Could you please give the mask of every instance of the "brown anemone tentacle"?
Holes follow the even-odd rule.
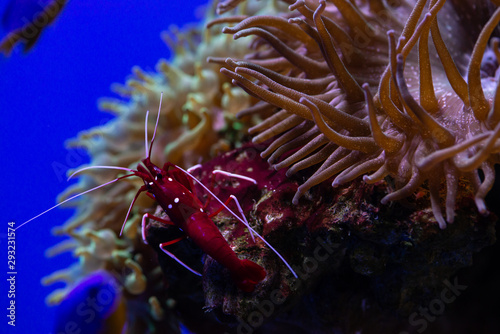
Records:
[[[233,35],[233,38],[236,39],[252,35],[255,35],[264,39],[281,55],[286,58],[289,62],[314,77],[325,75],[329,70],[327,63],[318,61],[298,53],[292,48],[280,40],[268,31],[261,28],[254,27],[243,30]]]
[[[268,90],[252,82],[246,78],[241,75],[223,68],[222,67],[221,72],[226,75],[233,79],[233,84],[240,86],[243,89],[251,95],[255,96],[282,109],[287,110],[305,119],[312,119],[308,110],[305,106],[299,103],[294,100],[280,94],[275,93]]]
[[[414,6],[412,11],[409,16],[405,24],[402,32],[400,36],[400,40],[408,41],[414,33],[416,27],[424,9],[427,0],[418,0]],[[398,47],[398,52],[401,52],[402,48],[404,45],[402,42]]]
[[[348,1],[344,0],[329,0],[329,2],[333,3],[337,8],[342,15],[345,20],[350,28],[357,28],[362,31],[375,35],[375,30],[369,22],[365,20],[364,15],[360,13],[352,3]],[[320,0],[320,7],[322,2],[325,0]]]
[[[324,146],[329,142],[327,138],[321,133],[319,131],[315,125],[311,130],[289,142],[281,147],[280,150],[284,150],[286,152],[290,151],[290,150],[299,148],[297,151],[280,162],[273,165],[274,169],[279,169],[287,167],[306,157],[311,154],[320,147]]]
[[[439,197],[441,174],[436,171],[432,171],[434,172],[429,174],[429,187],[431,206],[434,216],[438,224],[441,229],[446,229],[446,222],[443,216],[440,203],[440,195]]]
[[[259,60],[259,59],[252,60],[253,63],[260,66],[270,69],[274,71],[280,71],[286,68],[290,69],[290,64],[286,58],[282,57],[276,58]],[[223,57],[207,57],[206,60],[208,63],[212,63],[217,64],[224,66],[228,66],[226,62],[227,58]]]
[[[410,53],[413,48],[416,44],[422,37],[422,33],[426,30],[426,26],[430,25],[433,18],[433,16],[431,12],[425,14],[422,20],[416,27],[409,39],[404,38],[401,36],[398,41],[398,52],[400,48],[401,49],[400,54],[401,54],[406,58]],[[436,12],[433,14],[435,15],[438,13]],[[401,45],[403,46],[402,49]]]
[[[290,162],[287,166],[285,162],[286,159],[278,163],[275,163],[282,157],[292,150],[298,150],[294,153],[296,153],[319,134],[321,133],[316,129],[314,129],[314,123],[310,121],[305,121],[313,126],[313,128],[303,134],[298,136],[277,148],[271,155],[268,160],[272,164],[273,168],[278,169],[285,167],[287,167],[294,162],[291,158]],[[304,157],[311,152],[309,152],[302,157]]]
[[[338,146],[331,142],[330,142],[313,154],[303,159],[292,166],[285,174],[289,177],[293,175],[299,171],[321,163],[325,161],[329,157],[338,149]]]
[[[272,115],[261,122],[252,127],[248,130],[250,134],[260,133],[261,132],[285,120],[292,115],[292,114],[288,112],[285,110],[280,110]]]
[[[308,190],[314,186],[322,182],[327,180],[349,166],[356,162],[359,158],[358,152],[351,152],[346,156],[337,161],[332,164],[329,164],[328,167],[318,171],[309,178],[306,182],[299,186],[292,200],[292,203],[297,204],[300,197]]]
[[[387,167],[387,162],[378,169],[378,170],[373,173],[369,175],[364,175],[363,177],[363,181],[368,184],[372,184],[381,181],[389,174],[389,170]],[[384,154],[382,151],[382,155]]]
[[[235,8],[241,3],[246,0],[224,0],[226,1],[222,1],[217,4],[217,14],[220,15],[225,13]]]
[[[239,61],[237,62],[233,61],[229,57],[226,61],[236,68],[246,68],[262,74],[271,80],[276,82],[283,86],[299,91],[305,94],[315,95],[324,91],[331,82],[335,80],[334,76],[327,76],[314,79],[299,78],[281,74],[250,62]]]
[[[368,84],[364,84],[363,87],[365,95],[366,106],[369,116],[372,135],[377,145],[389,153],[393,153],[399,151],[403,144],[400,138],[396,138],[386,135],[382,130],[376,116],[375,112],[375,108],[373,102],[373,98],[369,89]]]
[[[301,98],[300,102],[305,105],[310,109],[311,113],[316,124],[322,133],[323,133],[333,142],[338,145],[346,148],[350,150],[355,150],[360,151],[366,153],[370,153],[376,151],[378,147],[372,137],[352,137],[341,134],[337,132],[326,124],[317,106],[307,98]]]
[[[321,48],[324,53],[326,62],[345,91],[347,98],[353,102],[358,102],[363,100],[364,98],[363,92],[360,86],[346,67],[338,55],[333,43],[332,38],[325,26],[322,19],[322,14],[325,8],[325,2],[320,0],[320,4],[314,13],[314,21],[319,34],[321,35],[322,48]]]
[[[325,117],[328,125],[335,129],[339,128],[344,129],[355,135],[364,136],[370,134],[370,127],[369,123],[366,119],[362,119],[354,115],[347,113],[315,96],[308,96],[304,98],[306,98],[315,104],[319,109],[321,115]]]
[[[422,183],[424,179],[417,168],[413,165],[411,172],[411,177],[409,181],[402,187],[387,195],[381,199],[381,204],[387,204],[391,201],[393,201],[405,198],[411,196],[415,191]]]
[[[335,40],[341,45],[353,45],[354,43],[351,37],[348,33],[333,21],[328,18],[324,18],[323,21],[326,27]],[[307,18],[311,21],[314,21],[314,10],[310,9],[303,0],[298,0],[294,5],[290,6],[290,10],[296,10]]]
[[[387,31],[389,42],[389,55],[390,63],[382,74],[378,90],[378,99],[381,107],[389,117],[395,125],[405,132],[415,132],[414,127],[414,122],[409,116],[402,112],[402,106],[400,102],[400,95],[396,83],[394,79],[396,71],[396,48],[394,34],[394,30]]]
[[[303,120],[300,116],[292,115],[286,119],[274,125],[263,131],[253,138],[253,142],[257,143],[261,143],[276,136],[281,134],[303,122]]]
[[[315,124],[310,121],[304,120],[298,125],[292,128],[288,131],[277,138],[261,153],[261,157],[266,157],[272,154],[274,155],[267,160],[270,164],[274,163],[281,154],[279,154],[276,158],[275,154],[278,149],[292,140],[303,135],[305,133],[309,131]]]
[[[421,32],[421,36],[419,40],[419,46],[418,50],[419,54],[419,60],[420,92],[419,96],[420,98],[420,105],[431,114],[436,113],[439,109],[439,105],[435,93],[432,75],[432,68],[429,53],[428,37],[430,33],[431,24],[436,21],[436,16],[438,12],[444,4],[446,0],[438,0],[434,5],[430,4],[432,7],[431,11],[435,13],[434,16],[429,19],[429,21],[424,24]]]
[[[206,58],[207,63],[218,64],[218,65],[227,66],[226,61],[227,58],[223,57],[216,57],[210,56]]]
[[[496,127],[497,123],[498,125],[500,121],[500,78],[498,82],[497,80],[497,85],[495,89],[495,92],[491,109],[490,109],[487,120],[490,127]],[[498,53],[498,40],[497,40],[494,47],[497,51]],[[500,59],[500,54],[499,57]]]
[[[469,105],[468,88],[466,81],[464,80],[457,67],[454,60],[444,42],[440,32],[438,22],[436,17],[431,24],[431,34],[433,42],[448,80],[454,91],[467,106]],[[432,0],[431,3],[433,3],[438,0]]]
[[[397,55],[398,53],[397,48],[397,44],[395,38],[395,34],[394,30],[389,30],[387,33],[388,43],[389,63],[386,70],[382,75],[381,83],[383,82],[386,76],[390,76],[392,79],[387,81],[388,88],[390,93],[390,97],[395,106],[402,112],[404,108],[403,107],[403,102],[396,83],[397,59]],[[401,36],[399,40],[401,42]]]
[[[385,160],[385,156],[381,152],[376,158],[364,161],[362,160],[348,168],[343,171],[336,176],[331,185],[334,187],[344,184],[353,180],[365,174],[379,169],[383,165]]]
[[[287,88],[271,80],[267,77],[258,72],[245,68],[238,67],[236,73],[221,69],[222,72],[231,77],[246,87],[252,92],[264,100],[289,111],[297,115],[306,119],[311,119],[310,113],[307,118],[303,106],[296,101],[306,97],[302,92]],[[356,134],[369,134],[369,126],[367,122],[344,112],[313,96],[307,96],[308,98],[316,103],[320,109],[322,114],[327,117],[327,121],[331,126],[344,128]],[[278,93],[269,91],[243,77],[240,73],[248,74],[253,76],[257,79]]]
[[[380,107],[388,116],[397,127],[404,131],[413,132],[414,125],[413,120],[409,116],[405,114],[396,106],[392,97],[391,90],[391,86],[394,87],[395,85],[391,83],[392,77],[390,73],[390,69],[388,68],[382,77],[379,85],[379,89],[377,94],[378,100]]]
[[[321,38],[317,31],[303,19],[298,17],[296,18],[292,18],[288,19],[289,23],[297,25],[304,32],[312,39],[316,42],[317,45],[321,45]]]
[[[485,161],[489,158],[491,151],[495,149],[497,142],[500,136],[500,123],[498,123],[494,130],[490,135],[484,146],[473,156],[469,158],[465,159],[455,159],[455,164],[460,171],[471,171],[477,169]]]
[[[287,19],[280,17],[262,15],[260,16],[256,16],[250,17],[241,22],[234,26],[230,27],[224,27],[222,30],[223,33],[230,34],[235,34],[245,29],[256,27],[270,27],[281,31],[303,43],[307,45],[314,43],[310,36],[305,33],[302,29],[293,24],[289,23]]]
[[[490,132],[486,132],[488,133],[483,133],[467,140],[449,147],[435,151],[424,158],[418,161],[416,161],[417,167],[423,171],[428,171],[434,168],[438,164],[442,162],[447,159],[453,158],[457,154],[478,143],[486,139],[493,134]]]
[[[334,44],[341,52],[341,54],[345,56],[349,55],[348,59],[345,62],[349,63],[357,61],[361,61],[366,58],[346,31],[329,18],[322,16],[322,20],[332,38]],[[292,18],[292,22],[297,24],[312,38],[316,41],[318,45],[321,45],[320,37],[317,30],[315,30],[304,20]],[[307,7],[304,1],[300,0],[290,7],[291,10],[296,9],[306,18],[314,23],[314,11]]]
[[[264,101],[260,101],[249,107],[238,112],[236,115],[237,118],[242,118],[250,115],[257,114],[271,114],[276,108],[275,106]]]
[[[440,124],[419,105],[410,94],[404,76],[403,54],[398,54],[397,59],[397,74],[396,72],[397,83],[399,90],[404,101],[411,110],[426,127],[423,132],[424,133],[428,132],[431,137],[439,144],[444,147],[452,145],[456,138],[445,128]]]
[[[388,9],[385,4],[383,0],[369,0],[370,12],[377,14],[384,12],[388,12]]]
[[[500,8],[497,9],[484,27],[480,34],[472,52],[469,64],[467,77],[468,79],[468,92],[470,104],[475,116],[478,120],[483,121],[487,118],[490,106],[484,94],[481,81],[481,67],[482,59],[492,33],[500,21]]]
[[[214,19],[207,23],[205,27],[208,29],[216,25],[223,24],[225,24],[238,23],[248,18],[248,15],[235,15],[233,16],[223,17],[219,17]]]
[[[455,206],[457,194],[459,179],[458,172],[456,168],[449,162],[445,162],[443,167],[446,178],[446,219],[448,223],[453,223],[455,215]]]
[[[490,46],[494,53],[497,61],[500,65],[500,38],[496,37],[492,37],[491,39]]]
[[[475,197],[475,202],[479,212],[484,215],[488,213],[485,202],[485,198],[488,193],[494,185],[495,177],[495,171],[493,167],[486,163],[481,164],[481,169],[483,172],[484,178],[476,192]]]
[[[261,83],[265,84],[269,89],[281,95],[286,96],[296,101],[297,101],[302,97],[307,95],[306,93],[300,90],[296,90],[292,88],[287,87],[278,82],[274,80],[270,77],[258,71],[249,68],[243,67],[236,67],[234,71],[239,74],[245,74],[256,79]]]
[[[336,146],[335,150],[328,156],[320,167],[316,170],[315,174],[317,174],[328,168],[331,165],[335,163],[341,159],[354,152],[359,155],[357,151],[353,151],[346,149],[343,147]]]

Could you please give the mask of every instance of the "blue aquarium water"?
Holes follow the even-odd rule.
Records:
[[[64,146],[64,141],[75,136],[79,131],[108,122],[113,116],[98,110],[96,102],[102,96],[114,96],[109,87],[114,82],[123,83],[135,64],[152,71],[158,59],[170,57],[169,51],[158,35],[172,24],[181,26],[185,23],[196,21],[195,8],[206,1],[173,1],[155,0],[133,1],[70,1],[57,20],[45,30],[32,50],[25,55],[18,46],[10,57],[0,56],[1,163],[0,168],[1,203],[0,218],[0,310],[0,333],[52,333],[56,309],[46,307],[44,298],[59,285],[44,287],[39,283],[42,277],[70,265],[76,260],[68,254],[47,260],[43,253],[47,248],[62,240],[51,235],[51,227],[63,224],[73,213],[67,209],[55,209],[15,232],[15,298],[9,298],[7,246],[8,222],[19,224],[54,205],[56,196],[69,186],[64,173],[67,168],[73,168],[88,161],[88,157],[82,151],[67,151]],[[7,314],[10,300],[15,300],[15,327],[9,326]],[[4,12],[13,1],[0,0],[0,14]],[[1,37],[5,35],[7,26],[2,26]]]

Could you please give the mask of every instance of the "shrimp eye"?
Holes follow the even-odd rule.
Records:
[[[149,184],[145,179],[144,181],[145,185],[148,190],[152,190],[152,188],[153,182],[149,182]]]
[[[162,180],[163,177],[161,173],[157,173],[156,176],[155,180]]]

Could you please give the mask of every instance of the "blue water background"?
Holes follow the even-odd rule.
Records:
[[[44,298],[59,285],[42,287],[39,280],[44,276],[69,265],[75,261],[69,254],[50,259],[45,258],[44,250],[63,239],[51,236],[51,227],[64,223],[73,213],[67,209],[57,209],[18,230],[16,234],[16,328],[7,325],[8,290],[7,283],[7,250],[6,237],[9,220],[19,224],[55,204],[55,199],[69,184],[54,166],[75,167],[89,160],[83,153],[72,153],[65,149],[63,142],[80,131],[106,122],[113,117],[98,110],[96,103],[99,97],[115,95],[108,89],[113,82],[123,83],[135,64],[152,71],[158,59],[169,57],[169,51],[158,35],[172,24],[181,25],[196,21],[195,8],[206,1],[173,1],[155,0],[133,1],[75,1],[70,2],[55,23],[43,32],[36,46],[25,56],[18,47],[10,58],[0,57],[0,112],[2,125],[0,133],[1,140],[0,189],[0,333],[51,333],[55,309],[45,307]],[[8,1],[0,0],[0,11],[4,10]]]

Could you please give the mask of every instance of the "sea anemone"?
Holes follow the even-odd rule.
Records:
[[[362,176],[366,184],[386,180],[393,189],[381,200],[382,204],[406,198],[422,190],[428,192],[435,219],[441,228],[454,221],[457,191],[472,191],[478,211],[483,214],[488,213],[484,200],[495,179],[494,165],[499,161],[500,99],[496,76],[499,59],[498,41],[493,36],[500,18],[500,8],[485,22],[481,21],[494,5],[472,0],[473,6],[461,1],[430,0],[402,1],[357,1],[335,0],[318,2],[298,0],[288,1],[290,12],[277,16],[255,16],[241,20],[234,26],[222,29],[237,40],[245,36],[258,36],[253,45],[259,48],[243,60],[217,59],[211,60],[225,65],[223,72],[248,93],[262,100],[257,111],[255,107],[238,112],[240,117],[258,113],[266,119],[250,129],[256,143],[269,142],[269,146],[262,154],[277,169],[288,168],[288,177],[307,168],[316,169],[299,188],[294,198],[294,203],[315,185],[333,178],[332,185],[336,187]],[[483,26],[474,45],[457,36],[468,36],[460,20],[472,20],[466,11],[476,7],[477,15],[469,33],[473,34],[478,24]],[[445,206],[446,220],[441,212]]]

